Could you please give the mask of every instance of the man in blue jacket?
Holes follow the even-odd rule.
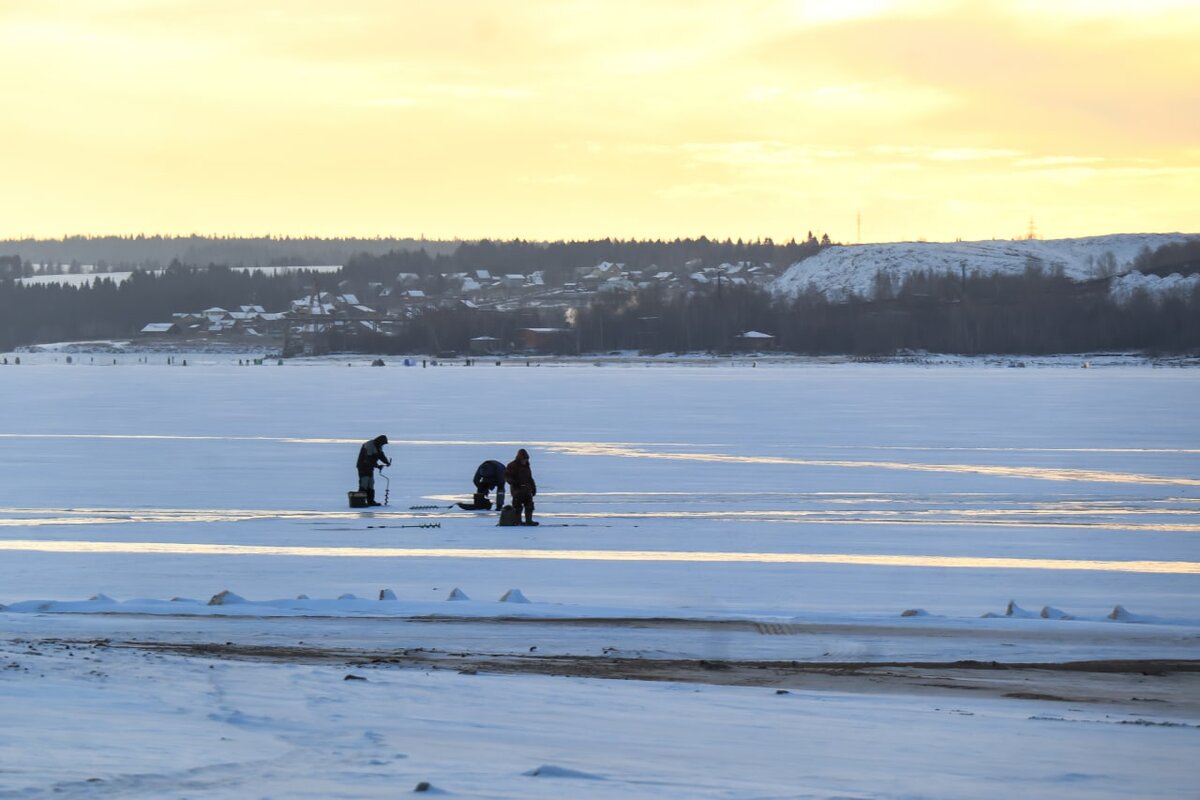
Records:
[[[492,506],[486,495],[495,488],[496,492],[496,509],[502,509],[505,499],[505,465],[498,461],[488,459],[479,465],[472,479],[475,489],[472,505],[460,503],[460,507],[469,510],[490,510]]]

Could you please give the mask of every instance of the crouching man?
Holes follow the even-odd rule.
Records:
[[[488,498],[488,494],[494,489],[496,493],[495,509],[499,510],[503,508],[505,499],[505,465],[498,461],[488,460],[480,464],[474,474],[473,479],[475,490],[471,504],[459,503],[459,507],[468,510],[490,510],[492,505]]]

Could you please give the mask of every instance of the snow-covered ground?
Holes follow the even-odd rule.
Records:
[[[873,297],[878,274],[886,275],[897,288],[908,274],[918,271],[958,274],[962,271],[1019,275],[1034,263],[1047,272],[1060,268],[1066,276],[1075,280],[1086,280],[1129,271],[1138,255],[1145,251],[1195,238],[1197,234],[1116,234],[1105,236],[1052,240],[999,240],[951,243],[912,242],[830,247],[810,258],[792,265],[771,286],[772,291],[785,296],[794,296],[811,288],[831,298],[842,299],[851,295]]]
[[[27,286],[50,285],[58,285],[75,287],[90,285],[95,281],[105,279],[119,285],[128,280],[134,272],[130,271],[96,272],[88,271],[79,273],[66,273],[39,275],[16,279],[16,283]]]
[[[1200,418],[1200,371],[1136,365],[1048,366],[1020,371],[976,363],[932,366],[713,360],[707,369],[646,362],[367,368],[359,357],[240,367],[228,356],[193,357],[187,367],[104,357],[66,359],[52,350],[0,370],[0,792],[1,797],[390,797],[429,782],[431,791],[464,797],[1182,797],[1194,792],[1194,756],[1200,724]],[[509,460],[519,446],[531,450],[541,527],[497,528],[494,516],[454,510],[480,460]],[[382,432],[390,437],[389,506],[366,513],[346,508],[358,443]]]
[[[1160,300],[1170,295],[1185,296],[1193,292],[1200,283],[1200,273],[1194,273],[1185,277],[1177,272],[1164,277],[1153,275],[1145,275],[1136,271],[1113,279],[1110,284],[1110,296],[1119,302],[1128,303],[1139,291],[1156,300]]]
[[[76,286],[89,285],[99,279],[107,279],[119,285],[129,279],[133,271],[94,272],[89,266],[86,271],[74,274],[68,273],[40,275],[17,279],[17,283],[24,285],[57,285]],[[232,266],[230,270],[252,273],[260,273],[271,277],[292,272],[305,271],[324,273],[335,273],[341,269],[342,265],[318,265],[314,266]],[[159,274],[163,270],[153,269],[145,272]]]

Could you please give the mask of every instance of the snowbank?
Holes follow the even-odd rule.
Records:
[[[1140,252],[1187,240],[1195,235],[1175,234],[1122,234],[1078,239],[932,243],[914,242],[832,247],[793,265],[769,287],[775,294],[792,298],[811,288],[832,299],[839,300],[854,295],[869,297],[873,295],[877,274],[885,274],[896,287],[910,274],[917,271],[957,274],[961,271],[1020,275],[1033,263],[1048,271],[1061,268],[1067,278],[1085,280],[1128,271]]]

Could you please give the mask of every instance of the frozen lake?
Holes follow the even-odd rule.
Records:
[[[0,774],[0,791],[70,789],[96,775],[139,797],[187,780],[167,766],[177,725],[154,703],[126,707],[141,672],[160,684],[210,678],[205,657],[108,651],[110,702],[62,646],[42,646],[43,692],[31,691],[23,642],[120,640],[277,646],[319,641],[326,649],[380,652],[397,647],[503,655],[605,656],[620,651],[640,658],[825,662],[1063,661],[1200,658],[1200,373],[1193,369],[793,364],[488,364],[371,369],[361,359],[244,367],[228,357],[193,357],[188,365],[67,363],[42,354],[0,369],[0,581],[0,636],[15,667],[0,677],[0,701],[18,703],[32,719],[30,736],[0,735],[0,764],[14,756],[28,766]],[[265,762],[303,745],[321,751],[293,773],[322,785],[309,796],[390,796],[423,778],[462,796],[1003,796],[1017,791],[1064,796],[1180,796],[1199,721],[1187,701],[1135,726],[1097,725],[1105,707],[982,697],[964,712],[988,719],[987,732],[940,713],[946,700],[893,692],[873,706],[868,695],[825,690],[791,698],[804,709],[737,699],[749,688],[707,686],[706,722],[692,732],[668,722],[687,711],[689,683],[606,682],[598,679],[392,669],[368,681],[424,694],[415,731],[462,724],[437,755],[418,756],[399,728],[384,735],[406,758],[387,758],[338,783],[330,743],[342,728],[319,715],[288,718],[290,698],[267,685],[283,676],[306,685],[337,668],[284,661],[219,663],[271,723],[203,722],[237,729],[249,754]],[[486,458],[509,462],[518,447],[528,448],[538,483],[537,528],[498,528],[494,517],[448,508],[470,494],[473,469]],[[382,432],[389,437],[388,506],[366,514],[345,508],[358,444]],[[57,735],[86,696],[130,742],[163,735],[163,757],[89,748]],[[242,796],[249,787],[296,797],[298,785],[246,764],[220,778],[221,746],[188,756],[206,777],[187,796]],[[623,704],[648,708],[649,726],[687,751],[651,759],[617,744],[632,725]],[[928,751],[847,755],[863,728],[907,726]],[[1028,786],[1004,781],[1006,766],[1066,736],[1079,746],[1072,766],[1039,756]],[[390,696],[347,706],[346,726],[381,702],[399,718],[414,711]],[[574,697],[580,730],[561,731],[560,697]],[[75,765],[62,774],[37,753],[63,746]],[[503,740],[470,728],[455,697],[488,705],[471,719]],[[198,687],[161,702],[204,705],[207,690]],[[251,602],[236,606],[203,605],[224,589]],[[370,737],[338,745],[369,761]],[[822,736],[821,758],[796,752],[813,735]],[[977,756],[966,771],[951,767],[955,750]],[[532,603],[497,603],[515,587]],[[325,689],[296,689],[310,706]],[[508,706],[519,698],[535,711],[524,717]],[[1032,721],[1048,714],[1074,726]],[[454,587],[471,599],[445,602]]]

